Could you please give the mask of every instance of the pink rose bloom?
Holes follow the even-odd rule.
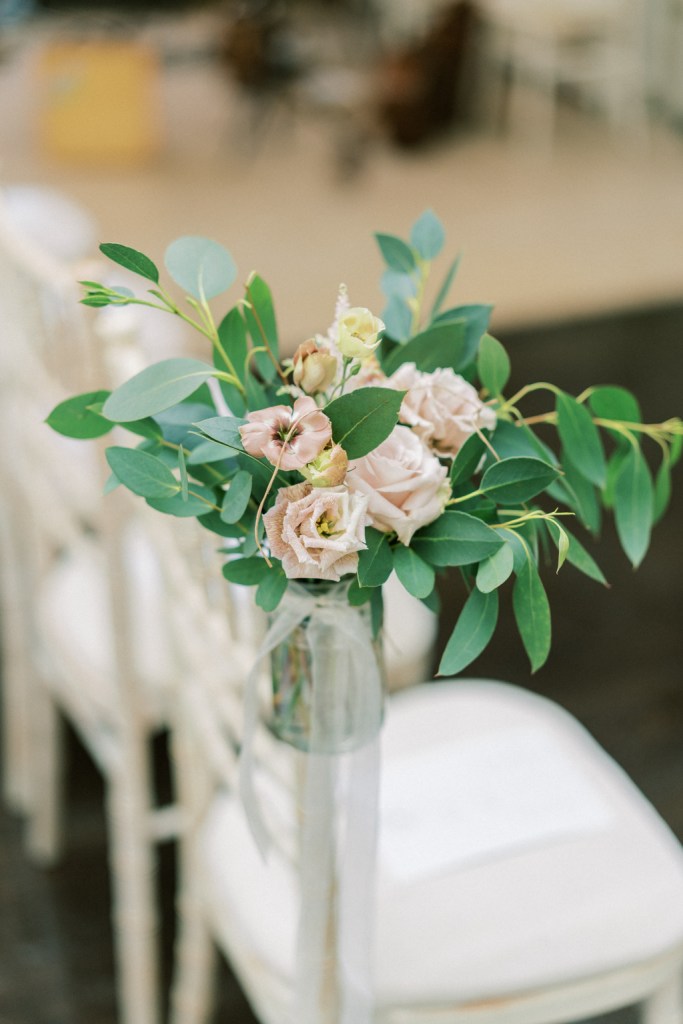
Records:
[[[443,456],[454,457],[470,435],[483,428],[493,429],[497,423],[494,411],[482,403],[475,388],[449,368],[438,369],[430,373],[418,371],[413,363],[404,363],[389,379],[390,385],[398,390],[407,390],[401,406],[400,419],[415,431],[428,446]]]
[[[286,576],[291,579],[308,578],[338,581],[342,575],[357,572],[358,551],[365,549],[365,527],[369,521],[366,513],[367,499],[362,495],[350,493],[346,487],[314,488],[307,481],[278,491],[275,504],[263,517],[272,556],[280,559]]]
[[[331,439],[331,424],[328,418],[317,406],[313,398],[306,396],[296,399],[292,408],[281,405],[251,412],[246,417],[248,422],[239,428],[244,450],[252,456],[265,458],[273,465],[287,471],[298,469],[315,459]]]
[[[361,459],[350,461],[347,479],[349,489],[368,498],[368,510],[372,526],[384,532],[395,532],[402,543],[408,545],[415,531],[437,519],[442,513],[451,493],[447,477],[447,469],[410,428],[398,425],[376,449]]]

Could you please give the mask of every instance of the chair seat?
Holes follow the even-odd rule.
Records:
[[[59,666],[54,682],[61,688],[83,688],[83,680],[87,680],[87,693],[78,695],[105,716],[117,713],[119,706],[115,668],[115,645],[109,604],[110,596],[104,553],[93,539],[85,539],[52,569],[43,582],[38,607],[40,629],[48,656]],[[162,580],[159,567],[141,533],[131,530],[126,538],[125,555],[133,571],[134,585],[130,598],[130,620],[133,625],[134,650],[133,657],[144,701],[146,717],[152,724],[164,721],[173,680],[172,646],[162,627],[163,617],[159,612],[164,600]]]
[[[417,687],[392,698],[383,734],[383,774],[377,917],[376,992],[379,1006],[455,1004],[492,999],[574,981],[640,963],[667,953],[683,942],[683,852],[673,834],[625,774],[570,715],[551,702],[510,685],[483,681],[453,681]],[[206,820],[202,837],[207,905],[217,933],[247,982],[256,964],[285,981],[292,976],[298,898],[294,868],[274,852],[264,864],[256,851],[237,799],[226,794],[217,797]],[[402,864],[401,824],[407,836],[425,834],[423,848],[407,841]],[[446,851],[435,859],[433,848]]]

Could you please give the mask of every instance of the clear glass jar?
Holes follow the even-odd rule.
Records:
[[[384,711],[385,678],[380,637],[372,639],[370,604],[352,608],[348,603],[348,582],[297,581],[291,583],[271,621],[279,614],[301,613],[303,599],[310,609],[284,640],[271,651],[272,692],[273,698],[270,726],[273,732],[282,740],[303,751],[324,754],[338,754],[356,749],[371,741],[380,730]]]

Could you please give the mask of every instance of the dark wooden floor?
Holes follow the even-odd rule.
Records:
[[[683,841],[683,521],[683,469],[679,469],[671,511],[654,535],[650,556],[635,574],[619,551],[612,528],[608,525],[595,552],[612,586],[608,592],[568,567],[549,581],[554,617],[554,648],[547,666],[532,678],[515,632],[509,607],[504,609],[495,644],[473,668],[473,674],[507,679],[551,696],[573,712],[626,769]],[[106,847],[99,778],[72,737],[69,746],[67,851],[61,866],[45,872],[29,867],[22,854],[20,821],[0,811],[0,1024],[113,1024],[115,1020]],[[649,310],[511,334],[493,324],[511,354],[516,383],[545,378],[575,393],[592,383],[618,383],[638,391],[646,417],[657,421],[683,411],[683,307]],[[227,968],[222,966],[216,1024],[256,1024]],[[160,858],[159,886],[164,914],[163,936],[168,970],[172,937],[173,850],[165,848]],[[633,1024],[635,1012],[627,1010],[609,1017],[612,1024]]]

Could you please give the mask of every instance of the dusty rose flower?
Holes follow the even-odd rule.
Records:
[[[344,482],[348,466],[348,458],[346,453],[340,445],[335,445],[325,449],[313,461],[301,468],[301,472],[309,481],[313,487],[336,487]]]
[[[400,420],[412,428],[427,445],[443,456],[455,456],[469,436],[479,429],[493,429],[497,423],[494,411],[482,403],[475,388],[449,368],[438,369],[430,373],[419,372],[413,363],[404,363],[389,379],[389,384],[399,390],[408,390],[401,405]]]
[[[240,434],[245,451],[256,457],[264,457],[273,465],[285,470],[299,469],[316,458],[331,438],[331,425],[327,416],[320,411],[311,397],[306,396],[296,399],[292,408],[281,405],[251,412],[247,416],[248,422],[239,428]]]
[[[389,379],[389,385],[401,391],[408,391],[401,403],[400,412],[401,423],[407,423],[434,451],[443,456],[456,456],[469,436],[482,428],[493,430],[496,425],[496,413],[482,402],[475,388],[451,369],[434,370],[430,375],[416,369],[414,362],[405,362]]]
[[[344,357],[363,360],[369,357],[379,345],[381,339],[380,335],[385,327],[383,321],[373,315],[368,309],[361,307],[354,307],[343,312],[337,321],[337,332],[336,343],[339,350]]]
[[[278,490],[275,504],[264,516],[264,524],[272,555],[281,560],[284,572],[289,579],[310,578],[338,581],[340,576],[357,571],[358,552],[366,547],[364,536],[368,518],[366,514],[367,498],[359,494],[353,494],[344,486],[329,488],[313,488],[310,483],[306,482]]]
[[[440,516],[451,493],[447,478],[447,470],[412,430],[405,426],[398,425],[384,442],[363,458],[349,462],[347,481],[349,489],[368,498],[368,512],[373,527],[384,532],[395,532],[401,542],[407,545],[417,529],[432,522]]]
[[[327,390],[333,383],[337,374],[338,366],[337,358],[334,354],[319,347],[314,340],[310,339],[298,346],[293,357],[293,382],[305,392],[311,395]]]

